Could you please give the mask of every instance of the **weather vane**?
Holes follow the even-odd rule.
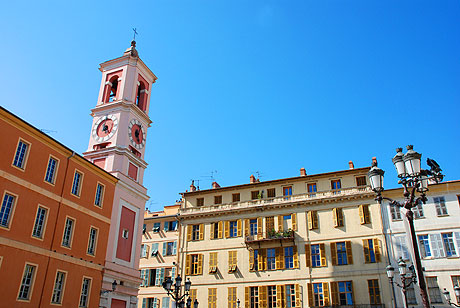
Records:
[[[137,36],[138,34],[137,29],[135,28],[132,29],[134,33],[133,41],[135,41],[136,34]]]

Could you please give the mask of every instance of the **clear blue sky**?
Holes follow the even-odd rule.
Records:
[[[209,188],[211,171],[216,170],[215,179],[223,186],[248,183],[250,175],[260,171],[263,180],[297,176],[302,166],[311,174],[347,169],[349,160],[353,160],[356,167],[370,166],[372,156],[377,156],[380,165],[386,172],[386,188],[397,187],[396,179],[391,160],[397,146],[414,145],[416,150],[439,162],[449,180],[460,179],[459,147],[460,55],[460,2],[455,0],[437,1],[330,1],[326,0],[308,1],[237,1],[156,1],[4,1],[0,13],[0,25],[2,36],[0,86],[3,106],[37,127],[54,131],[51,136],[80,153],[86,150],[91,128],[90,109],[96,105],[101,76],[98,67],[101,62],[120,56],[130,43],[133,26],[138,29],[138,50],[141,58],[159,78],[152,90],[150,116],[154,123],[148,131],[146,160],[149,164],[144,183],[151,198],[150,209],[155,210],[173,203],[190,184],[191,179],[200,180],[201,189]]]

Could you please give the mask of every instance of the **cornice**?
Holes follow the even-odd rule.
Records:
[[[91,116],[93,117],[106,115],[109,110],[112,113],[124,111],[132,112],[134,114],[140,119],[147,124],[148,128],[153,123],[147,114],[145,113],[137,106],[132,102],[130,102],[124,99],[122,99],[110,103],[106,103],[98,105],[95,108],[91,109]]]
[[[148,165],[143,159],[136,156],[130,151],[129,151],[127,147],[117,146],[112,146],[114,147],[110,147],[98,150],[88,151],[83,153],[83,154],[86,158],[90,158],[106,156],[115,152],[115,154],[128,156],[130,159],[134,161],[143,168],[146,169]]]

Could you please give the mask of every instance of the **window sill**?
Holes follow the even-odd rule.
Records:
[[[444,214],[440,215],[437,215],[437,217],[447,217],[451,215],[448,214]]]

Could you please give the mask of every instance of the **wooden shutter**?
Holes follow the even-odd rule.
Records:
[[[300,290],[300,286],[299,284],[295,284],[295,308],[301,308],[301,299]]]
[[[332,212],[333,212],[333,223],[334,227],[338,227],[338,221],[337,212],[337,208],[334,208]]]
[[[352,302],[355,303],[356,303],[355,298],[354,288],[353,285],[353,281],[350,281],[352,294]]]
[[[366,224],[366,221],[364,211],[364,205],[359,205],[359,212],[360,220],[360,224]]]
[[[343,226],[344,225],[344,221],[343,212],[342,208],[337,208],[337,222],[339,227]]]
[[[265,255],[266,253],[266,249],[259,249],[258,252],[258,270],[261,271],[267,270],[266,269],[266,259]]]
[[[308,229],[311,230],[313,229],[313,222],[312,215],[312,211],[309,211],[307,214],[308,225]]]
[[[172,254],[175,255],[177,254],[177,241],[174,241],[173,247],[173,251]]]
[[[249,270],[252,271],[254,270],[254,250],[250,250],[249,253]]]
[[[165,221],[164,224],[164,231],[169,231],[169,222]]]
[[[326,244],[323,243],[319,244],[320,249],[321,265],[323,267],[327,266],[326,255],[325,249],[325,245]]]
[[[331,247],[331,257],[332,265],[337,265],[337,253],[336,244],[337,243],[333,242],[330,247]]]
[[[338,283],[336,282],[330,282],[331,290],[331,302],[333,306],[335,305],[339,305],[338,285]]]
[[[284,216],[280,215],[278,217],[278,231],[283,231],[283,217]]]
[[[160,278],[159,286],[161,286],[163,281],[164,281],[165,273],[165,268],[161,268],[160,273],[161,271]]]
[[[312,211],[312,215],[313,229],[318,229],[318,215],[317,211]]]
[[[297,231],[297,215],[296,213],[292,213],[291,215],[292,229],[292,230]]]
[[[365,239],[363,241],[363,247],[365,263],[370,263],[370,259],[369,246],[368,241],[369,240]]]
[[[228,251],[228,270],[230,273],[232,268],[233,262],[233,251]]]
[[[193,227],[192,225],[188,225],[187,228],[187,241],[191,241],[192,239],[192,227]]]
[[[198,259],[197,274],[200,275],[202,274],[203,262],[203,254],[198,254]]]
[[[310,244],[306,244],[305,247],[306,264],[306,267],[311,267],[311,249]]]
[[[200,224],[199,227],[199,240],[204,240],[204,224]]]
[[[268,291],[267,290],[267,286],[259,286],[259,307],[262,308],[267,308],[267,295]]]
[[[347,260],[347,264],[353,264],[353,260],[352,249],[351,241],[346,241],[346,246]]]
[[[225,238],[229,238],[230,236],[230,221],[225,221]]]
[[[298,257],[297,246],[294,246],[293,249],[293,264],[294,268],[299,268],[299,262]]]
[[[257,220],[257,231],[258,239],[262,238],[263,232],[263,219],[264,218],[260,217]]]
[[[281,247],[277,247],[275,250],[276,264],[276,268],[277,270],[282,269],[284,269],[284,259],[283,248]]]
[[[215,231],[215,223],[211,223],[210,239],[215,239],[214,235]]]
[[[274,221],[274,217],[272,216],[270,216],[265,218],[266,224],[266,231],[265,229],[266,233],[267,233],[271,231],[275,230]]]
[[[307,283],[308,302],[309,307],[314,307],[313,289],[313,284],[311,283]]]
[[[324,301],[324,306],[329,306],[330,301],[329,292],[329,287],[328,283],[323,283],[323,287]]]
[[[190,255],[186,255],[185,272],[186,276],[192,275],[191,274],[191,257]]]
[[[208,307],[213,307],[212,303],[213,301],[212,302],[213,297],[213,293],[214,289],[210,288],[208,288]]]
[[[366,223],[370,223],[370,214],[369,205],[364,205],[363,208],[364,216],[364,220],[365,218]]]
[[[242,221],[243,220],[239,219],[237,221],[237,237],[241,237],[242,235]]]
[[[250,287],[245,287],[245,307],[250,307]]]
[[[375,256],[376,262],[380,262],[381,260],[381,251],[379,241],[378,239],[373,239],[374,249]]]
[[[245,236],[249,236],[249,235],[250,220],[249,219],[245,219],[244,222],[244,234]]]
[[[286,307],[284,306],[285,302],[284,300],[285,296],[285,290],[284,285],[276,285],[276,289],[277,291],[276,295],[277,303],[277,307]]]
[[[218,223],[218,238],[221,239],[222,239],[223,231],[223,223],[224,222],[220,221]]]

